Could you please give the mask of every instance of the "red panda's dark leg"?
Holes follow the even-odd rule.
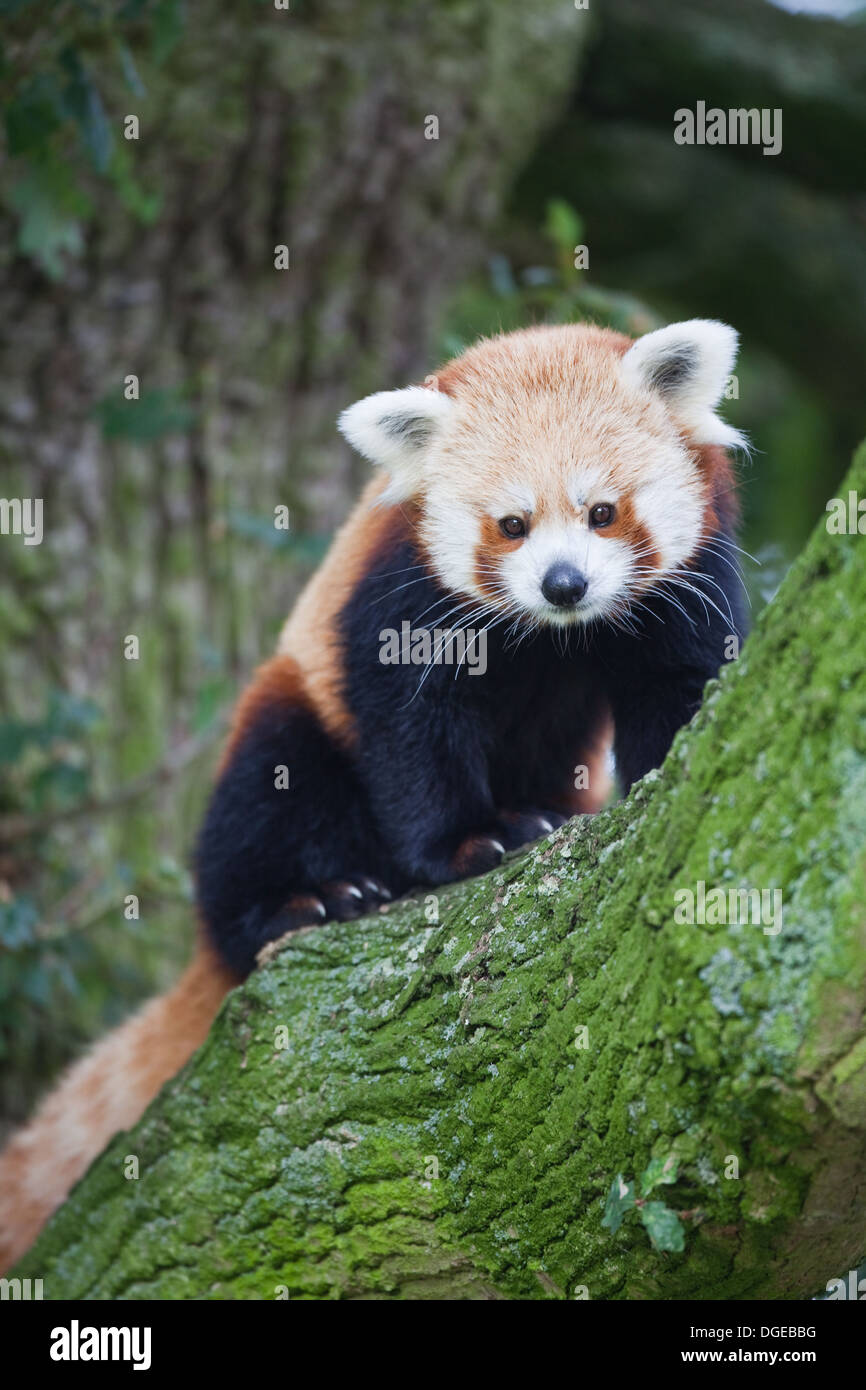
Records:
[[[424,706],[409,709],[399,696],[385,713],[361,722],[364,747],[372,751],[361,766],[370,805],[398,875],[407,884],[442,883],[478,874],[496,866],[506,849],[497,831],[496,811],[490,787],[483,732],[471,711],[455,701],[439,707],[432,693]]]
[[[659,619],[650,636],[639,640],[611,631],[598,640],[607,696],[615,727],[614,748],[618,778],[624,791],[663,762],[677,731],[690,720],[702,704],[704,688],[737,649],[747,627],[738,573],[711,548],[698,552],[688,579],[676,589],[674,607],[663,585],[648,595],[643,607]]]
[[[351,760],[326,732],[307,699],[290,660],[282,657],[264,668],[241,704],[235,730],[205,818],[195,855],[199,909],[209,937],[226,963],[240,974],[249,972],[262,945],[292,929],[332,918],[346,919],[362,915],[390,896],[389,859],[378,836]]]
[[[614,744],[618,779],[625,793],[651,770],[660,766],[665,758],[677,731],[691,719],[701,705],[704,683],[718,672],[711,668],[697,675],[687,671],[663,678],[645,678],[638,692],[625,688],[611,693],[616,729]]]

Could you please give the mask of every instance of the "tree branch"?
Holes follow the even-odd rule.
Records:
[[[46,1298],[152,1298],[396,1297],[407,1298],[808,1298],[857,1261],[866,1245],[866,918],[866,674],[858,625],[866,608],[863,537],[830,535],[822,524],[735,663],[710,687],[699,716],[677,739],[666,763],[609,812],[569,825],[490,876],[361,921],[301,933],[226,1003],[208,1042],[132,1133],[117,1138],[60,1210],[18,1272],[44,1278]],[[657,1254],[638,1222],[612,1234],[600,1224],[612,1179],[670,1155],[678,1160],[676,1182],[661,1191],[672,1210],[701,1211],[680,1254]],[[782,921],[684,922],[676,904],[700,886],[782,892]],[[866,447],[844,486],[866,496]],[[140,1181],[125,1181],[122,1162],[132,1152],[140,1159]]]

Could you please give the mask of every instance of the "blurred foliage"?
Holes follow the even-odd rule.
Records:
[[[109,181],[127,212],[146,223],[159,215],[159,195],[140,188],[127,144],[116,136],[105,109],[104,85],[110,77],[119,79],[131,96],[141,97],[145,90],[129,43],[148,42],[152,60],[158,64],[168,57],[181,34],[183,0],[62,0],[47,7],[35,0],[0,0],[0,16],[4,29],[4,46],[0,61],[0,102],[11,169],[0,185],[0,197],[17,221],[17,247],[51,277],[59,279],[64,271],[64,255],[78,256],[83,250],[82,223],[93,215],[92,185],[94,180]],[[9,45],[17,45],[14,63],[5,55]]]
[[[95,413],[100,422],[105,439],[124,439],[146,445],[167,435],[183,432],[188,429],[194,417],[194,409],[184,401],[180,388],[169,389],[153,389],[145,392],[135,401],[119,398],[116,393],[105,397],[98,405]]]

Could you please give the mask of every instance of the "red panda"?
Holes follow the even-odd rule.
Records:
[[[648,333],[637,340],[585,324],[534,328],[481,341],[423,385],[378,393],[346,409],[339,422],[344,436],[379,469],[286,622],[275,655],[261,667],[239,703],[194,857],[202,944],[195,959],[172,993],[150,1004],[75,1066],[0,1157],[0,1266],[17,1258],[114,1132],[130,1125],[203,1039],[225,992],[250,971],[263,948],[292,929],[360,915],[415,885],[442,883],[488,870],[509,850],[542,836],[576,813],[598,810],[606,797],[605,758],[611,728],[617,773],[624,790],[660,762],[725,658],[726,643],[745,630],[733,533],[738,514],[728,449],[744,442],[715,412],[736,358],[736,333],[721,323],[695,320]],[[397,643],[398,659],[383,659],[387,638],[432,629],[443,635],[415,661],[413,647]],[[467,629],[473,633],[458,662],[446,658]]]

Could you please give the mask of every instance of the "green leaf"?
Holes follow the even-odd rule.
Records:
[[[274,551],[289,556],[300,564],[314,566],[322,560],[328,548],[330,538],[325,535],[298,534],[276,528],[272,517],[263,517],[234,508],[225,515],[226,530],[234,535],[259,543]]]
[[[640,1217],[656,1250],[660,1251],[681,1252],[684,1248],[684,1228],[677,1214],[660,1201],[646,1203],[640,1210]]]
[[[110,173],[122,203],[137,219],[146,225],[151,225],[161,212],[162,200],[160,193],[148,193],[141,187],[136,175],[134,161],[126,142],[121,140],[115,146]]]
[[[31,748],[47,748],[55,739],[76,740],[86,734],[101,717],[101,711],[94,702],[63,691],[56,691],[51,694],[44,718],[28,721],[11,719],[0,721],[0,764],[14,764]]]
[[[34,900],[25,894],[14,898],[8,903],[0,903],[0,944],[12,951],[33,943],[35,939],[35,930],[39,922],[39,913]]]
[[[624,1182],[621,1174],[617,1174],[612,1184],[607,1200],[602,1225],[611,1230],[612,1234],[616,1233],[620,1226],[626,1213],[634,1207],[635,1203],[634,1184]]]
[[[236,509],[226,513],[226,526],[232,533],[263,544],[273,550],[291,550],[295,542],[295,538],[289,531],[276,529],[272,516],[260,516]]]
[[[17,982],[17,989],[21,996],[33,1003],[44,1007],[50,1003],[52,992],[52,981],[50,975],[39,961],[34,961],[23,969]]]
[[[47,732],[49,737],[66,739],[75,738],[87,733],[101,717],[101,710],[95,702],[85,697],[81,697],[64,690],[55,690],[50,697],[43,726]]]
[[[33,739],[29,726],[18,720],[5,720],[0,723],[0,765],[7,764],[13,764],[19,760]]]
[[[18,217],[18,247],[22,253],[31,257],[51,278],[60,279],[64,269],[63,255],[79,255],[82,245],[80,220],[90,209],[89,203],[72,182],[68,171],[55,160],[27,165],[18,182],[11,189],[8,200]]]
[[[152,57],[158,65],[166,59],[180,39],[183,23],[182,7],[178,0],[159,0],[153,13],[152,26]]]
[[[124,25],[144,17],[144,13],[150,5],[150,0],[123,0],[118,11],[118,21]]]
[[[107,172],[113,148],[113,136],[99,91],[79,55],[74,49],[67,47],[61,55],[61,65],[68,77],[63,93],[63,103],[66,113],[77,125],[82,143],[97,171],[101,173]]]
[[[38,75],[25,84],[7,107],[4,116],[9,153],[14,157],[46,149],[50,138],[62,123],[61,94],[53,77],[43,73]]]
[[[546,210],[545,231],[559,250],[571,257],[575,246],[581,244],[583,231],[583,222],[576,210],[566,201],[559,199],[548,200]]]
[[[117,50],[123,75],[127,85],[134,95],[142,97],[146,94],[144,85],[139,74],[132,54],[127,44],[118,39],[117,44]]]
[[[672,1154],[664,1158],[653,1158],[642,1175],[641,1180],[641,1196],[645,1197],[656,1187],[661,1184],[671,1184],[676,1181],[678,1164],[676,1159]]]
[[[184,432],[194,420],[194,410],[183,400],[178,389],[154,389],[142,393],[139,400],[127,400],[117,393],[104,398],[96,408],[96,415],[101,421],[105,438],[124,439],[135,443],[146,444],[170,434]]]
[[[60,761],[49,764],[31,780],[31,788],[37,807],[42,808],[48,805],[70,805],[83,798],[89,787],[89,772],[69,762]]]

